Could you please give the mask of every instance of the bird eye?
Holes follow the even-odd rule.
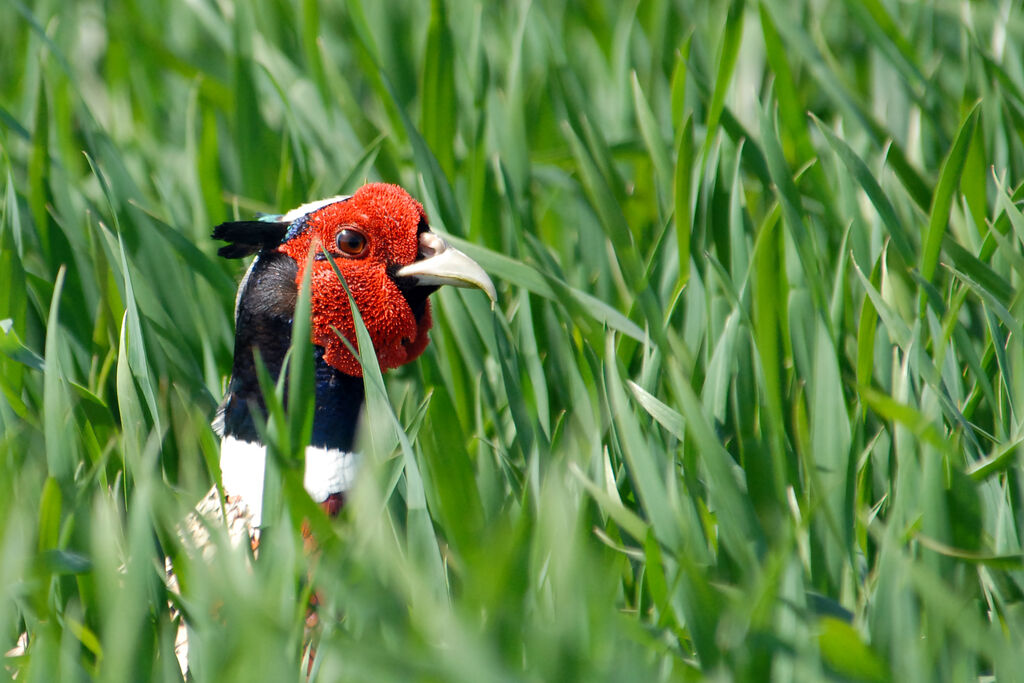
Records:
[[[341,253],[351,257],[357,257],[362,256],[366,249],[367,245],[366,237],[359,231],[349,228],[343,228],[338,233],[336,240],[337,247]]]

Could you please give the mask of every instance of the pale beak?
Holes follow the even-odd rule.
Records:
[[[427,231],[419,234],[419,249],[420,259],[398,270],[395,276],[415,278],[420,285],[448,285],[467,288],[477,288],[483,290],[489,298],[493,307],[496,302],[496,291],[490,278],[478,264],[462,252],[449,245],[445,240],[435,233]]]

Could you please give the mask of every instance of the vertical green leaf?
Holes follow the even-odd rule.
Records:
[[[929,214],[928,226],[922,240],[922,249],[919,267],[922,278],[928,282],[933,278],[938,262],[943,236],[947,228],[954,198],[954,193],[959,185],[980,110],[980,103],[976,103],[967,114],[961,124],[952,147],[943,164]],[[924,306],[924,300],[922,292],[920,305]]]
[[[692,116],[688,116],[682,126],[677,147],[673,186],[673,196],[679,276],[676,287],[676,293],[681,292],[689,279],[690,261],[690,245],[693,222],[691,210],[692,201],[691,197],[693,158],[693,123]]]
[[[826,560],[835,584],[839,584],[841,568],[848,556],[853,522],[851,494],[853,490],[850,473],[851,430],[835,348],[823,321],[819,318],[816,325],[814,345],[813,376],[809,399],[811,448],[817,473],[816,479],[822,488],[816,495],[824,505],[828,517],[827,521],[835,536],[826,546]]]
[[[430,4],[430,20],[427,31],[427,38],[424,50],[421,95],[421,124],[424,141],[432,150],[442,171],[449,177],[454,177],[455,171],[454,149],[457,118],[450,114],[450,108],[456,101],[454,66],[455,47],[448,26],[446,0],[432,0]]]
[[[745,10],[745,3],[741,0],[734,0],[730,4],[718,50],[717,67],[714,84],[707,117],[707,131],[701,155],[702,167],[707,164],[709,151],[718,128],[726,97],[729,90],[741,43]]]
[[[664,208],[670,196],[670,189],[673,185],[671,166],[657,122],[641,88],[636,72],[632,71],[631,77],[634,111],[646,148],[654,166],[655,174],[659,189],[658,195]]]
[[[314,254],[310,252],[299,288],[292,325],[292,338],[288,353],[287,374],[288,387],[287,400],[289,423],[289,442],[294,450],[307,445],[311,436],[314,414],[313,397],[316,392],[314,378],[311,338],[311,274]]]
[[[38,538],[37,546],[39,553],[57,548],[58,544],[63,505],[62,496],[58,480],[51,476],[45,480],[38,510],[39,517]]]
[[[60,300],[67,270],[62,266],[58,271],[51,300],[47,321],[43,394],[43,423],[45,428],[46,460],[50,476],[54,478],[64,487],[71,487],[78,456],[72,423],[72,401],[67,377],[64,368],[64,357],[66,353],[66,343],[63,338],[64,332],[59,319]]]

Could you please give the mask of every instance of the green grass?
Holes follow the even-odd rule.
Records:
[[[2,663],[20,681],[177,680],[171,600],[190,617],[196,681],[303,680],[300,661],[310,565],[298,528],[308,518],[323,544],[311,574],[323,601],[315,681],[827,680],[1015,680],[1024,668],[1024,306],[1019,288],[1024,277],[1024,15],[1015,3],[854,1],[470,3],[84,1],[76,3],[8,1],[0,10],[0,650],[28,633],[28,651]],[[328,521],[302,492],[296,453],[309,404],[294,400],[266,426],[280,453],[268,475],[267,530],[258,561],[226,547],[205,561],[177,536],[178,525],[217,471],[217,439],[208,426],[231,364],[233,293],[244,264],[217,259],[209,228],[230,217],[286,208],[379,179],[399,183],[424,202],[432,222],[493,274],[501,299],[494,315],[479,292],[443,291],[435,296],[433,342],[421,360],[372,383],[361,441],[369,464],[343,517]],[[164,557],[174,558],[182,596],[167,590]]]

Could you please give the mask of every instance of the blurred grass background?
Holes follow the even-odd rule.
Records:
[[[298,524],[309,517],[323,544],[312,573],[323,602],[313,680],[547,681],[594,680],[1015,680],[1024,670],[1024,494],[1021,463],[1024,411],[1024,215],[1024,15],[1018,2],[869,0],[430,2],[4,1],[0,6],[0,638],[3,651],[27,633],[25,653],[3,659],[4,672],[22,681],[181,680],[173,653],[177,607],[189,616],[195,680],[299,680],[308,583]],[[389,374],[363,422],[369,465],[342,519],[318,517],[286,459],[269,474],[268,530],[257,562],[226,546],[204,561],[177,534],[178,525],[216,472],[217,440],[208,426],[230,367],[234,289],[244,264],[216,259],[210,227],[230,217],[283,209],[379,179],[399,183],[424,202],[432,221],[494,275],[501,298],[496,316],[478,293],[445,290],[435,297],[433,343],[419,363]],[[164,557],[174,557],[182,595],[168,592]]]

